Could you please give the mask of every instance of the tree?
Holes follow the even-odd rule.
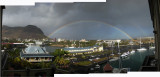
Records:
[[[106,43],[101,44],[104,46],[102,47],[107,47],[109,45]]]
[[[57,66],[62,65],[64,65],[69,64],[69,60],[65,60],[62,56],[61,58],[58,56],[57,56],[53,63],[57,65]]]
[[[8,51],[8,52],[10,56],[10,57],[15,58],[15,57],[19,57],[20,55],[21,50],[16,48],[17,49],[11,50],[13,51]]]
[[[56,49],[55,52],[52,52],[51,55],[56,56],[60,56],[60,57],[64,55],[65,54],[69,54],[69,52],[67,51],[62,50],[64,49]]]
[[[129,43],[129,41],[127,40],[122,40],[120,44],[121,45],[128,45]]]

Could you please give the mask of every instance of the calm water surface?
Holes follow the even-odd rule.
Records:
[[[130,71],[138,71],[140,67],[143,63],[144,60],[146,56],[150,55],[154,55],[153,51],[155,50],[148,50],[146,51],[140,52],[136,51],[135,53],[128,55],[130,56],[126,59],[122,59],[122,67],[125,68],[130,68]],[[119,61],[118,60],[116,61],[109,62],[113,68],[119,68]],[[102,64],[101,67],[101,69],[102,71],[105,64]]]

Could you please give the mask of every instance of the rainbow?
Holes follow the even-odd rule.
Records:
[[[124,34],[129,38],[132,40],[134,39],[129,35],[129,34],[118,28],[112,25],[102,21],[92,20],[80,20],[78,21],[74,21],[63,25],[49,34],[48,37],[50,37],[60,30],[64,28],[65,27],[66,27],[70,26],[74,24],[88,22],[92,22],[101,23],[111,27],[119,31]]]

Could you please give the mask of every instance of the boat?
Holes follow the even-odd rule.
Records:
[[[155,47],[154,46],[150,46],[149,49],[155,49]]]
[[[143,47],[141,47],[141,37],[140,39],[140,48],[136,50],[138,51],[141,52],[143,51],[146,51],[147,49]]]
[[[122,65],[121,56],[124,56],[129,55],[129,52],[126,52],[121,55],[119,47],[119,42],[118,45],[119,53],[118,51],[119,56],[118,61],[119,59],[119,68],[112,68],[112,66],[108,63],[104,66],[103,70],[104,72],[113,73],[127,73],[129,71],[124,68],[122,68]]]
[[[125,52],[120,56],[123,57],[124,57],[129,55]]]
[[[115,61],[119,59],[118,57],[113,57],[113,58],[108,61],[110,62]]]
[[[127,54],[129,55],[130,53],[128,50]]]
[[[129,50],[128,52],[124,52],[121,56],[123,59],[128,57],[130,53]]]
[[[133,50],[130,52],[131,54],[135,53],[135,50]]]
[[[144,48],[141,48],[139,49],[136,50],[140,52],[142,51],[146,51],[148,49]]]
[[[126,59],[128,56],[127,52],[126,52],[122,54],[121,57],[122,59]]]
[[[130,54],[136,53],[135,52],[135,51],[132,46],[134,45],[132,43],[131,48]]]
[[[101,68],[99,67],[101,66],[97,64],[95,67],[97,69]]]

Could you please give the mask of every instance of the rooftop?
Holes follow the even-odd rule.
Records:
[[[25,47],[25,51],[24,49],[25,53],[29,53],[27,54],[33,53],[37,53],[35,54],[42,53],[46,53],[46,48],[44,47],[42,47],[34,45],[32,45],[28,46],[26,49]]]

